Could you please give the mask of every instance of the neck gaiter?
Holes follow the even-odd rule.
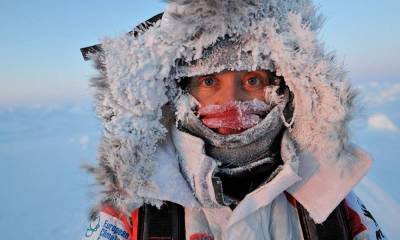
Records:
[[[203,108],[197,112],[198,117],[193,110],[186,112],[185,117],[178,119],[178,128],[203,139],[205,143],[205,150],[207,155],[215,159],[218,163],[218,167],[212,176],[216,180],[214,186],[218,202],[224,205],[234,206],[250,192],[266,181],[282,162],[280,155],[280,144],[284,126],[283,122],[281,118],[283,110],[288,102],[288,94],[283,94],[277,102],[272,102],[268,104],[258,100],[242,102],[232,102],[222,105],[213,105]],[[235,134],[223,135],[212,130],[221,127],[232,129],[239,132]]]

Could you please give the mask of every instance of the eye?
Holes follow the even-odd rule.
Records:
[[[268,84],[268,76],[265,72],[261,71],[252,71],[254,72],[249,72],[245,75],[243,76],[242,81],[242,87],[248,91],[252,91],[264,89]]]
[[[214,86],[216,84],[216,80],[214,78],[210,77],[207,77],[201,80],[201,82],[202,84],[208,87]]]
[[[257,86],[261,84],[261,80],[259,78],[255,77],[252,77],[248,79],[247,82],[250,86]]]

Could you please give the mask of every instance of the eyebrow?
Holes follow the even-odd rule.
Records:
[[[243,75],[246,76],[250,74],[254,74],[261,75],[263,77],[265,76],[267,79],[268,81],[270,77],[270,74],[268,72],[261,70],[256,70],[258,71],[253,71],[247,72]]]
[[[206,77],[210,77],[211,76],[215,77],[215,74],[208,74],[206,75],[202,75],[195,77],[197,78]]]

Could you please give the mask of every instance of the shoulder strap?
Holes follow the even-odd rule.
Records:
[[[316,224],[309,215],[305,208],[297,201],[297,209],[303,233],[304,239],[307,240],[334,240],[339,239],[348,240],[352,239],[349,222],[346,215],[345,209],[344,202],[341,202],[336,208],[328,217],[324,222],[320,224]]]
[[[159,208],[147,204],[143,205],[139,210],[139,217],[138,235],[137,240],[184,240],[185,238],[184,208],[177,204],[171,202],[167,202]]]

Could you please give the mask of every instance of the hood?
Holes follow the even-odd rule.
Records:
[[[326,167],[335,166],[339,172],[329,177],[351,176],[362,155],[369,159],[365,154],[355,154],[354,146],[349,143],[347,126],[352,114],[353,100],[356,94],[349,84],[342,65],[337,63],[332,52],[326,52],[318,38],[318,32],[323,20],[309,0],[170,0],[163,15],[158,17],[151,23],[144,23],[131,34],[104,39],[101,44],[102,51],[88,55],[95,62],[100,74],[91,81],[96,90],[96,110],[103,123],[104,131],[98,150],[98,165],[90,169],[96,174],[97,181],[102,187],[101,203],[107,202],[126,212],[146,202],[157,205],[163,202],[159,199],[152,199],[139,194],[146,188],[152,188],[151,178],[156,165],[154,155],[159,145],[167,139],[169,126],[174,123],[174,104],[181,93],[175,82],[182,77],[214,73],[224,70],[245,70],[268,69],[283,77],[293,96],[294,111],[290,122],[285,122],[291,138],[302,156],[307,156]],[[233,52],[230,56],[214,54],[208,50],[221,43],[227,38],[233,45]],[[356,182],[365,174],[366,166],[354,181]],[[217,56],[218,65],[206,60]],[[299,187],[292,190],[296,198],[296,191],[302,191]]]

